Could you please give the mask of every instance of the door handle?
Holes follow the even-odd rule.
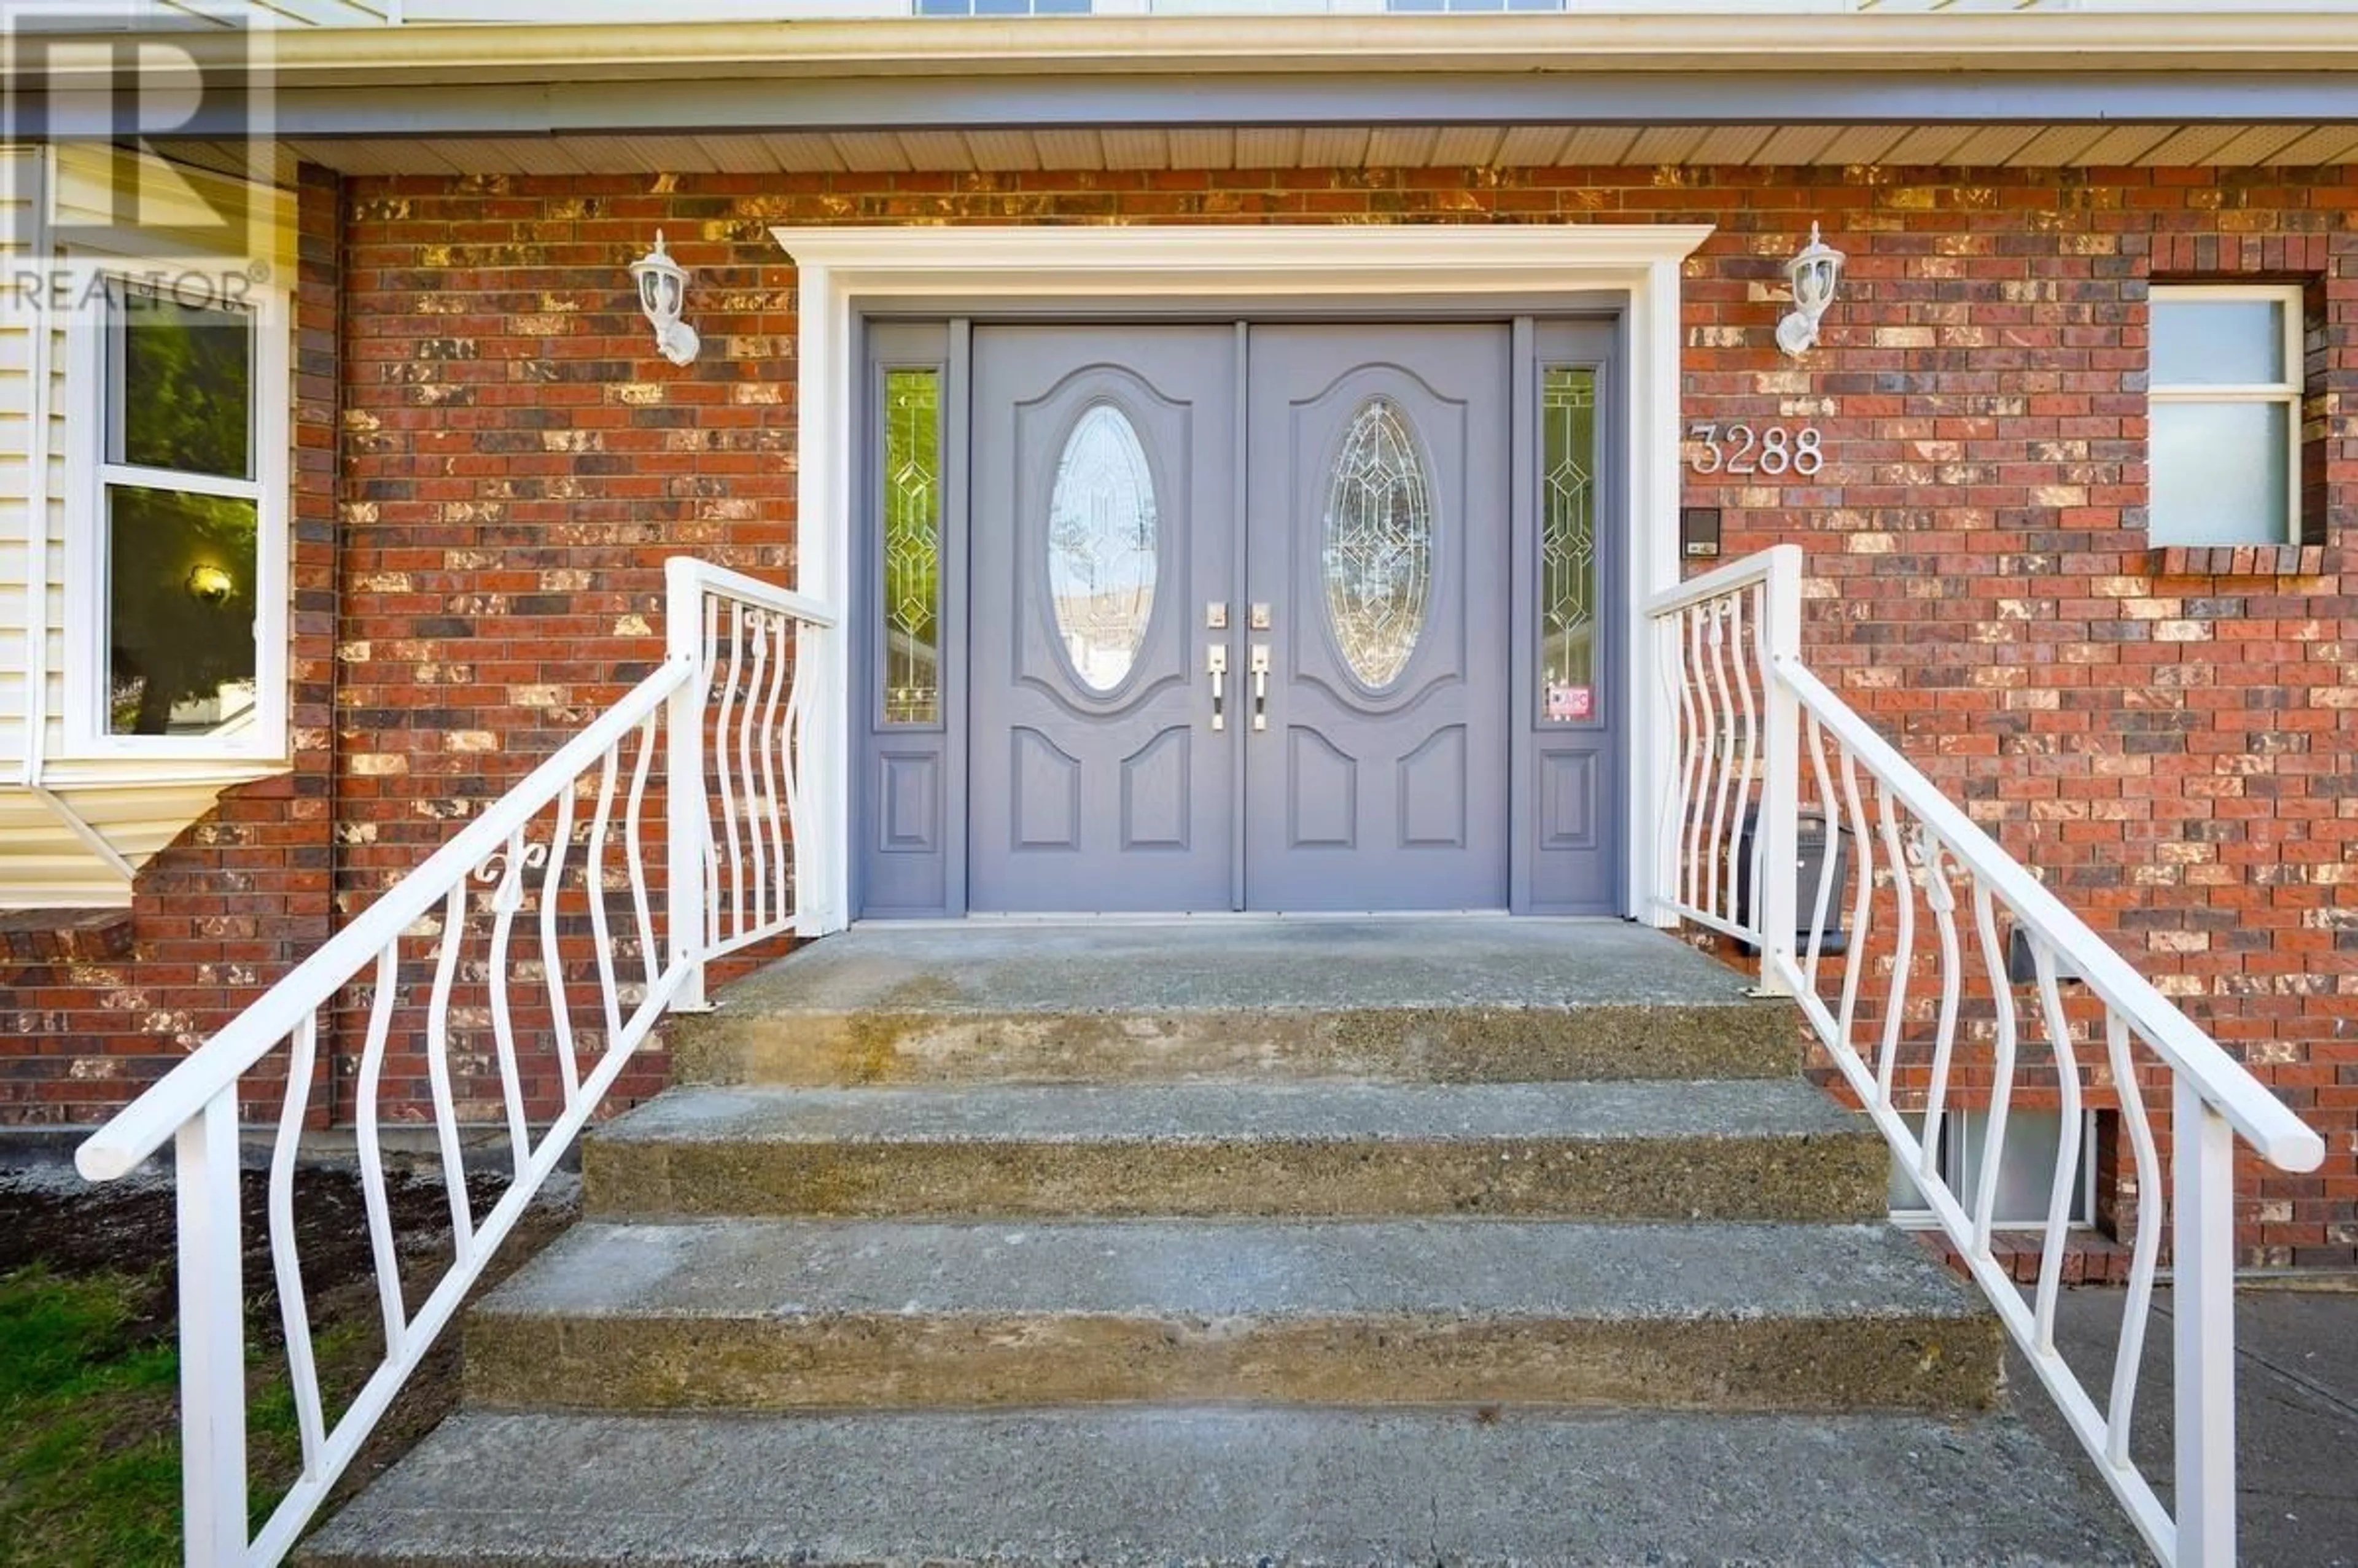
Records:
[[[1267,727],[1267,681],[1271,665],[1271,647],[1264,643],[1256,643],[1250,649],[1250,671],[1253,680],[1253,709],[1251,727],[1256,731],[1265,730]]]
[[[1225,678],[1228,669],[1228,650],[1225,644],[1217,643],[1208,645],[1206,651],[1206,669],[1210,678],[1212,705],[1210,728],[1216,732],[1225,730]]]

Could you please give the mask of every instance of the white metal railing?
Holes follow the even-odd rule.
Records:
[[[817,601],[714,566],[677,557],[666,563],[667,653],[661,665],[80,1147],[77,1164],[94,1182],[122,1177],[169,1143],[176,1163],[186,1561],[192,1564],[274,1563],[284,1555],[660,1015],[701,1000],[704,964],[722,954],[819,923],[800,892],[822,887],[841,834],[812,819],[806,737],[835,619]],[[299,1135],[310,1117],[323,1022],[340,1018],[362,1030],[352,1114],[385,1347],[374,1373],[332,1420],[317,1370],[294,1221],[294,1174]],[[267,1230],[301,1448],[301,1475],[256,1534],[249,1536],[245,1309],[240,1238],[241,1098],[264,1105],[277,1100],[267,1181]],[[423,1056],[453,1227],[451,1263],[414,1309],[406,1300],[381,1152],[383,1083],[396,1044]],[[504,1127],[514,1180],[486,1214],[475,1216],[462,1173],[461,1124],[485,1119]],[[536,1084],[562,1108],[535,1137],[528,1119]],[[660,835],[668,881],[658,902],[650,842]]]
[[[1800,657],[1801,550],[1783,545],[1682,585],[1650,606],[1675,758],[1658,842],[1662,912],[1738,939],[1759,954],[1762,989],[1792,997],[2152,1551],[2177,1568],[2224,1568],[2234,1562],[2234,1207],[2236,1137],[2279,1171],[2308,1172],[2323,1162],[2323,1141],[2078,918],[1806,667]],[[2057,1349],[2054,1315],[2082,1139],[2063,1136],[2055,1158],[2037,1284],[2027,1298],[1995,1258],[1992,1215],[2010,1103],[2039,1054],[2048,1057],[2065,1128],[2077,1126],[2088,1087],[2114,1086],[2135,1174],[2130,1275],[2109,1386],[2094,1394]],[[2174,1296],[2174,1505],[2166,1507],[2130,1454],[2133,1411],[2168,1209]],[[1961,1041],[1990,1052],[1991,1088],[1973,1192],[1951,1190],[1931,1136],[1952,1092]],[[2167,1184],[2147,1098],[2147,1087],[2169,1089],[2173,1144]],[[1902,1109],[1901,1072],[1920,1076],[1920,1123]],[[1804,824],[1814,828],[1816,876],[1800,870]]]

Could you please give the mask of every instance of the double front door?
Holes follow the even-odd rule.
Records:
[[[1510,331],[1507,324],[1241,325],[977,325],[972,337],[967,905],[976,911],[1503,909],[1509,903]]]

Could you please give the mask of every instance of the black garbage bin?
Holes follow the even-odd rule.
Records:
[[[1819,885],[1829,851],[1835,857],[1822,953],[1845,953],[1847,935],[1844,923],[1854,894],[1847,885],[1850,874],[1850,829],[1837,826],[1830,836],[1823,811],[1805,807],[1798,813],[1795,869],[1796,950],[1807,954]],[[1736,909],[1738,923],[1748,925],[1754,922],[1753,844],[1760,808],[1757,805],[1747,809],[1736,850]],[[1753,953],[1749,944],[1741,944],[1742,952]]]

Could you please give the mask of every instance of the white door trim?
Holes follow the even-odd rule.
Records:
[[[972,301],[1299,296],[1377,302],[1402,294],[1458,297],[1626,294],[1631,353],[1627,460],[1631,524],[1622,623],[1632,630],[1622,698],[1634,719],[1660,707],[1643,698],[1659,682],[1642,607],[1678,580],[1676,509],[1680,490],[1680,265],[1713,232],[1710,225],[1576,223],[1518,225],[836,226],[772,230],[798,267],[798,589],[837,607],[840,619],[811,721],[811,754],[829,761],[810,781],[812,826],[846,852],[854,758],[849,638],[863,635],[864,607],[850,603],[857,390],[851,347],[855,309],[897,298],[953,297]],[[1632,723],[1626,784],[1634,827],[1667,790],[1672,739],[1660,726]],[[840,928],[849,916],[850,853],[826,855],[826,886],[814,890],[822,929]],[[1628,856],[1625,914],[1653,910],[1659,857],[1640,851]],[[1643,848],[1657,836],[1640,830],[1631,841]]]

